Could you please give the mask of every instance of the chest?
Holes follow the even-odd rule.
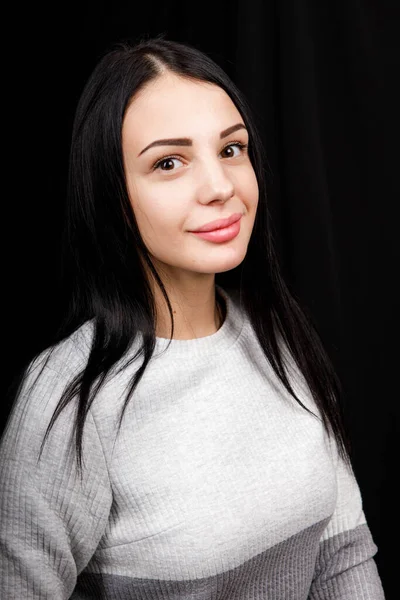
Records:
[[[193,577],[210,573],[217,563],[221,569],[231,568],[329,517],[334,507],[336,490],[334,469],[325,442],[321,422],[291,400],[286,398],[262,375],[252,369],[242,373],[232,382],[218,370],[208,369],[205,381],[199,371],[175,379],[164,382],[169,392],[163,395],[163,386],[143,388],[125,422],[114,448],[111,475],[114,496],[113,513],[102,546],[106,553],[126,551],[139,576],[149,576],[153,570],[182,577],[182,568]]]

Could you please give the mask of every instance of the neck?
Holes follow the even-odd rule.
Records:
[[[174,328],[173,339],[189,340],[204,337],[214,334],[221,326],[224,318],[223,311],[217,300],[215,285],[215,275],[211,276],[200,284],[181,286],[164,284],[172,308],[174,320]],[[165,299],[159,287],[155,286],[153,290],[155,296],[157,313],[156,330],[156,336],[160,338],[171,338],[171,319]]]

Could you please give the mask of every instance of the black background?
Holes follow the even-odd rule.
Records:
[[[167,38],[192,44],[208,54],[225,69],[249,99],[257,120],[271,168],[269,195],[281,261],[292,289],[312,318],[341,377],[345,391],[346,411],[354,452],[353,462],[363,497],[365,514],[379,550],[376,560],[388,600],[395,598],[396,526],[399,424],[398,361],[398,316],[399,234],[397,208],[400,198],[399,171],[399,134],[400,10],[389,2],[358,0],[265,0],[140,2],[117,0],[110,2],[55,3],[51,6],[17,5],[2,26],[11,37],[3,64],[4,95],[12,109],[3,113],[3,127],[12,126],[4,176],[9,185],[4,204],[11,212],[3,219],[5,303],[4,346],[7,350],[4,389],[30,355],[43,345],[58,321],[60,301],[55,286],[71,127],[75,107],[85,81],[102,51],[119,39],[164,33]]]

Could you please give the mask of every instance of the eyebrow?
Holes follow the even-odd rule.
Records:
[[[193,140],[189,138],[171,138],[169,139],[162,139],[154,141],[147,146],[139,153],[138,157],[142,155],[144,152],[153,147],[160,146],[168,145],[179,146],[192,146]],[[243,123],[238,123],[224,130],[220,134],[220,139],[223,139],[233,133],[241,129],[247,129]]]

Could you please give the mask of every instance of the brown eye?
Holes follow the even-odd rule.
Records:
[[[227,157],[231,157],[234,156],[234,151],[232,146],[227,146],[223,151]]]
[[[174,170],[175,166],[176,166],[174,162],[175,161],[182,162],[179,158],[175,157],[168,157],[160,160],[153,166],[154,170],[158,169],[164,171],[170,171]]]
[[[162,161],[159,166],[162,170],[172,170],[174,167],[173,159],[167,159],[163,161]]]
[[[239,143],[231,143],[222,150],[221,154],[222,154],[224,158],[233,158],[238,156],[245,151],[247,145]],[[235,153],[235,147],[237,151]]]

